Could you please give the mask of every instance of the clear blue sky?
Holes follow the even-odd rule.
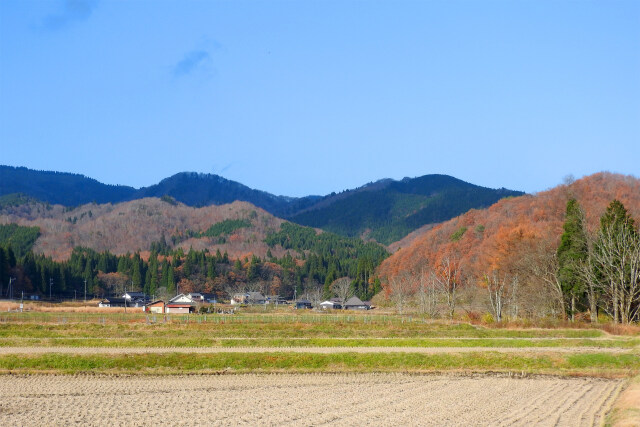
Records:
[[[215,173],[258,189],[293,196],[339,191],[379,179],[445,173],[479,185],[536,192],[556,185],[569,173],[577,177],[604,170],[640,176],[640,1],[285,1],[49,1],[1,0],[0,5],[0,164],[84,174],[106,183],[147,186],[180,171]]]

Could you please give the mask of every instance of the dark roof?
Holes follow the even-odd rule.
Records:
[[[349,298],[344,305],[345,307],[352,306],[367,306],[367,304],[366,304],[357,297],[356,296],[352,296],[354,297]]]
[[[296,304],[311,304],[311,302],[309,300],[305,299],[300,299],[296,301]]]
[[[129,301],[128,299],[117,297],[109,297],[111,298],[106,298],[102,301],[105,302],[105,301],[111,304],[124,304],[126,300],[127,304]]]
[[[155,301],[145,304],[145,306],[150,306],[155,305],[159,303],[165,304],[164,303],[164,301],[160,300],[156,300],[158,301]]]

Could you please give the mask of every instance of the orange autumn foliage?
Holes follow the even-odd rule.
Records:
[[[429,229],[383,262],[377,271],[387,285],[392,278],[406,272],[416,272],[427,266],[434,269],[444,254],[456,253],[467,277],[481,278],[485,274],[494,269],[510,274],[518,263],[522,263],[525,256],[538,248],[550,251],[557,249],[562,232],[567,200],[572,197],[576,198],[585,212],[588,230],[595,230],[599,225],[599,219],[612,199],[620,200],[634,218],[640,219],[640,180],[633,177],[603,172],[586,177],[567,185],[562,185],[538,194],[505,199],[484,210],[474,210]]]

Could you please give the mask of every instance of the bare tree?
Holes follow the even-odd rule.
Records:
[[[609,303],[605,308],[613,317],[615,322],[629,323],[638,315],[638,304],[640,300],[640,241],[636,232],[630,224],[624,223],[621,227],[610,226],[600,231],[597,246],[592,252],[598,269],[603,276],[601,288]]]
[[[348,277],[344,277],[337,279],[331,284],[331,288],[336,296],[341,300],[342,306],[344,310],[344,305],[349,298],[354,295],[354,290],[351,284],[352,280]]]
[[[319,309],[319,306],[322,301],[323,292],[322,287],[318,286],[313,287],[306,290],[306,294],[314,309]]]
[[[518,287],[518,276],[509,277],[505,274],[501,275],[500,272],[494,270],[490,274],[486,274],[484,278],[487,288],[490,306],[492,312],[495,317],[496,321],[501,322],[507,306],[511,305],[514,317],[518,317],[517,303],[516,303]]]
[[[391,300],[395,303],[398,313],[402,313],[411,295],[414,285],[415,278],[407,272],[394,276],[391,280]]]
[[[458,292],[462,284],[462,278],[460,262],[458,259],[451,256],[446,256],[441,259],[436,268],[435,274],[434,276],[436,285],[445,298],[448,310],[449,318],[453,319],[458,299]]]
[[[589,305],[590,319],[592,323],[598,323],[598,307],[600,300],[601,288],[595,263],[594,251],[595,243],[592,234],[587,234],[587,240],[588,256],[584,261],[577,264],[577,272],[586,285],[586,292]]]
[[[426,270],[423,268],[420,273],[420,277],[416,294],[418,305],[420,312],[432,318],[437,317],[438,313],[438,290],[434,272],[430,270]]]
[[[566,320],[566,302],[562,287],[557,274],[559,267],[556,251],[542,245],[538,245],[533,252],[528,255],[525,261],[529,267],[533,276],[539,279],[551,293],[560,307],[562,318]]]
[[[507,281],[505,276],[500,277],[498,272],[494,271],[490,274],[486,274],[484,278],[487,288],[490,306],[492,312],[495,317],[496,321],[501,322],[504,308],[507,302],[508,296],[507,285]]]

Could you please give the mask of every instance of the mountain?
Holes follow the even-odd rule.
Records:
[[[131,199],[137,190],[127,186],[119,186],[103,184],[94,179],[77,174],[47,171],[38,171],[20,167],[0,166],[0,196],[19,193],[53,204],[59,204],[67,206],[76,206],[81,204],[94,202],[99,203],[116,203]]]
[[[446,175],[427,175],[416,178],[406,178],[400,181],[385,179],[365,185],[356,189],[323,196],[309,196],[297,198],[273,195],[215,175],[187,172],[177,174],[163,180],[158,184],[139,189],[125,186],[115,186],[102,184],[93,179],[74,174],[40,171],[4,166],[0,166],[0,196],[19,193],[50,203],[73,207],[93,202],[100,203],[116,203],[154,197],[170,196],[177,201],[193,207],[228,204],[237,201],[248,202],[276,216],[304,225],[310,226],[350,237],[362,237],[386,244],[399,240],[420,227],[441,222],[474,208],[487,207],[504,197],[517,196],[525,193],[503,189],[495,190],[474,185]]]
[[[347,236],[364,236],[385,244],[389,244],[404,237],[414,230],[426,225],[438,223],[459,215],[471,209],[488,207],[503,198],[523,195],[525,193],[503,189],[495,190],[474,185],[446,175],[427,175],[416,178],[406,178],[400,181],[387,179],[336,195],[328,196],[318,201],[310,207],[288,217],[293,222],[322,229]]]
[[[617,199],[622,202],[636,220],[640,222],[640,180],[634,177],[608,173],[598,173],[538,194],[501,200],[487,209],[473,210],[426,230],[420,236],[415,236],[381,264],[377,272],[389,282],[396,276],[409,272],[429,271],[441,260],[448,257],[457,259],[466,277],[480,278],[494,269],[517,276],[524,296],[526,286],[540,286],[540,272],[547,268],[543,263],[552,258],[558,247],[563,228],[568,198],[576,198],[585,213],[587,228],[592,231],[599,227],[600,218],[612,200]]]
[[[227,205],[193,208],[169,199],[147,198],[116,204],[87,204],[72,208],[30,200],[22,204],[0,204],[0,232],[4,224],[17,224],[23,227],[36,227],[40,230],[32,250],[60,260],[68,259],[74,247],[80,246],[98,251],[108,251],[117,255],[149,250],[155,244],[166,241],[170,248],[183,248],[186,252],[190,249],[227,252],[231,258],[239,258],[251,253],[264,258],[269,248],[265,241],[268,234],[279,230],[283,221],[246,202],[236,202]],[[282,256],[286,251],[272,248],[273,256]]]
[[[217,175],[189,172],[183,172],[164,179],[158,184],[138,190],[131,199],[138,199],[148,197],[160,197],[168,195],[189,206],[202,206],[227,204],[236,201],[245,201],[272,213],[277,213],[283,211],[293,199],[288,197],[274,195],[267,192],[252,189],[240,183],[226,179]]]

